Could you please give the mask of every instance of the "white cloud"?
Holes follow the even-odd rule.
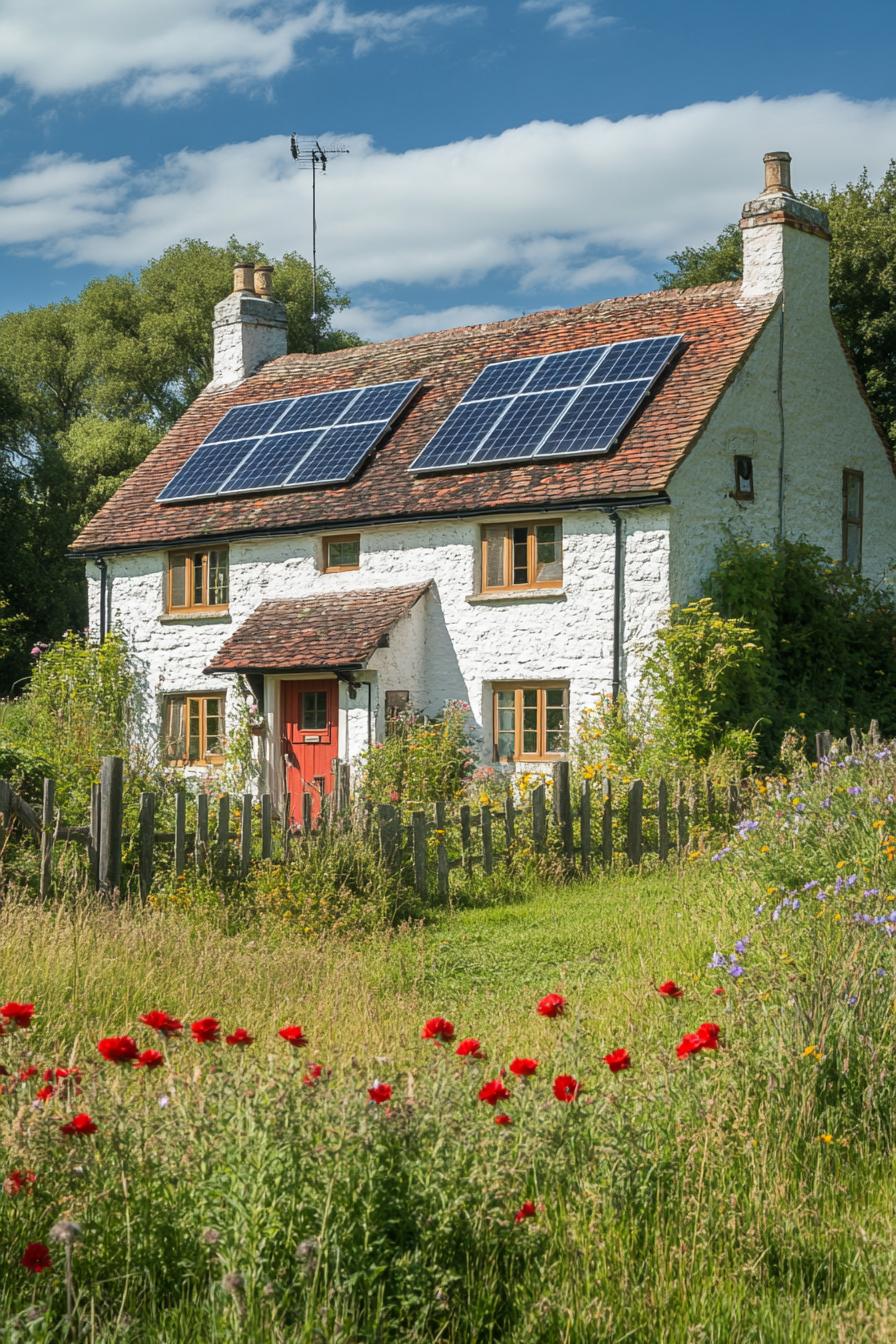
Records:
[[[598,14],[596,5],[590,0],[523,0],[522,9],[529,11],[543,11],[548,13],[547,28],[560,30],[567,37],[577,37],[601,27],[606,27],[617,22],[616,17]]]
[[[184,99],[215,82],[254,87],[285,72],[304,55],[303,44],[324,36],[347,40],[358,55],[377,44],[417,40],[433,28],[469,19],[478,11],[474,5],[450,3],[416,5],[405,10],[353,9],[342,0],[285,0],[273,5],[250,0],[114,0],[4,0],[0,9],[0,74],[37,95],[59,95],[106,87],[119,87],[126,102],[158,102]]]
[[[342,137],[352,154],[334,161],[318,190],[320,259],[354,297],[368,334],[410,331],[419,322],[435,324],[468,299],[459,286],[485,284],[514,311],[541,303],[585,302],[610,289],[632,291],[672,250],[711,239],[762,186],[762,153],[772,147],[790,149],[797,188],[822,188],[854,178],[865,164],[878,177],[888,163],[896,137],[896,101],[862,102],[824,93],[778,100],[749,97],[726,103],[700,103],[660,114],[580,123],[534,122],[495,135],[392,154],[361,135]],[[172,155],[159,170],[135,171],[120,159],[96,163],[43,156],[0,184],[0,242],[40,250],[47,258],[113,267],[138,265],[182,237],[259,239],[274,256],[290,249],[308,254],[310,241],[310,177],[296,169],[283,136]],[[449,290],[444,308],[429,295],[423,315],[372,303],[369,294],[403,303],[415,284]]]

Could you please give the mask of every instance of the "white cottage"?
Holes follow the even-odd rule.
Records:
[[[639,678],[639,652],[672,603],[698,596],[719,544],[729,532],[767,541],[804,536],[878,581],[890,577],[896,498],[893,459],[830,317],[827,218],[790,191],[789,154],[765,155],[766,189],[743,209],[744,281],[681,291],[665,291],[318,355],[287,355],[285,311],[270,295],[270,268],[237,267],[234,292],[214,310],[214,381],[78,537],[73,549],[87,561],[92,631],[121,629],[142,668],[150,726],[170,760],[199,769],[220,759],[223,734],[250,685],[264,723],[258,742],[265,787],[296,799],[330,790],[334,759],[350,759],[385,734],[388,716],[408,706],[432,715],[454,698],[470,703],[485,761],[546,762],[563,754],[568,727],[598,694],[633,688]]]

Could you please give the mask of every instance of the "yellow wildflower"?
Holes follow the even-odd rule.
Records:
[[[877,819],[872,822],[872,829],[879,830],[883,828],[885,824],[885,821],[881,819]]]
[[[819,1136],[819,1141],[826,1144],[831,1144],[833,1141],[833,1137],[831,1133],[824,1133]]]
[[[761,854],[765,854],[769,852],[769,848],[768,844],[764,844],[760,847],[759,852]]]

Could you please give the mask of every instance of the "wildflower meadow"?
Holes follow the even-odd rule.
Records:
[[[4,1340],[561,1341],[875,1341],[896,1337],[894,1183],[896,851],[896,747],[873,743],[753,784],[746,813],[730,835],[671,869],[615,874],[527,894],[516,903],[443,915],[427,925],[299,943],[285,930],[216,924],[214,911],[7,903],[0,913],[3,1192],[0,1204],[0,1314]]]

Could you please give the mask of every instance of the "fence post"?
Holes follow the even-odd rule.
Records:
[[[123,759],[116,756],[102,757],[100,777],[100,809],[99,886],[102,891],[110,894],[120,890],[123,805]]]
[[[829,760],[832,746],[832,735],[830,731],[826,730],[816,733],[816,759],[820,762],[824,760]]]
[[[91,881],[95,890],[98,886],[99,880],[99,861],[101,802],[101,792],[99,783],[91,784],[88,854]]]
[[[866,736],[869,743],[872,747],[877,747],[880,743],[880,735],[879,724],[876,719],[872,719],[869,724],[869,728]]]
[[[612,783],[607,777],[602,780],[602,800],[603,798],[601,825],[601,855],[603,864],[607,866],[613,865],[613,821],[612,798]]]
[[[730,823],[734,823],[739,816],[741,806],[740,797],[740,790],[736,781],[732,781],[728,786],[727,795],[727,802],[728,818]]]
[[[196,826],[194,852],[195,865],[198,872],[202,872],[206,870],[208,864],[209,850],[209,795],[202,790],[196,797]]]
[[[473,861],[471,838],[471,813],[469,805],[465,804],[460,807],[460,830],[463,871],[467,877],[472,877]]]
[[[493,848],[492,825],[492,814],[489,806],[483,806],[480,810],[480,818],[482,845],[482,854],[483,870],[485,874],[491,874],[493,870]]]
[[[272,818],[272,801],[270,793],[264,793],[261,799],[261,856],[263,860],[271,860],[273,851]]]
[[[240,878],[245,881],[250,869],[252,850],[252,795],[244,794],[242,798],[240,833]]]
[[[536,853],[543,852],[546,846],[547,836],[546,791],[543,782],[532,789],[531,798],[533,848]]]
[[[387,866],[393,873],[400,867],[400,819],[397,811],[391,804],[380,804],[377,808],[377,821],[382,855]]]
[[[510,860],[515,841],[515,806],[512,793],[509,793],[505,802],[504,813],[505,846],[506,844],[505,859]]]
[[[282,807],[282,859],[285,864],[289,864],[292,836],[291,828],[292,806],[292,798],[288,791],[283,794]]]
[[[449,893],[449,865],[446,839],[447,835],[446,805],[443,800],[435,803],[435,818],[437,846],[436,850],[437,866],[437,895],[441,901],[447,901]]]
[[[582,781],[579,811],[580,815],[580,836],[581,866],[583,874],[589,873],[591,868],[592,824],[591,795],[591,783],[589,779]]]
[[[174,836],[174,872],[178,877],[184,873],[186,864],[186,797],[185,792],[182,788],[178,788],[175,793]]]
[[[425,811],[419,810],[412,814],[412,828],[414,883],[417,895],[425,899],[427,895],[427,817]]]
[[[9,781],[0,778],[0,822],[5,830],[9,830],[12,824],[12,790]]]
[[[667,860],[669,851],[668,804],[668,789],[665,779],[661,778],[658,784],[657,799],[658,845],[658,855],[660,860],[664,862]]]
[[[555,762],[553,769],[554,789],[554,808],[564,857],[569,865],[574,861],[574,847],[573,824],[570,785],[570,767],[567,761]]]
[[[715,811],[715,794],[714,787],[710,778],[706,776],[705,783],[705,794],[707,818],[707,825],[710,830],[713,828]]]
[[[306,838],[311,834],[313,824],[312,815],[312,797],[309,791],[305,791],[302,796],[302,828],[303,834]]]
[[[335,800],[336,812],[340,815],[348,809],[350,794],[350,767],[349,762],[337,759],[334,763],[335,779]]]
[[[216,861],[219,875],[222,879],[226,877],[228,868],[230,820],[230,796],[226,794],[219,799],[217,813],[216,850]]]
[[[627,830],[627,856],[630,863],[635,866],[641,863],[643,841],[642,831],[643,809],[643,781],[635,779],[631,781],[628,791]]]
[[[689,829],[688,810],[685,792],[682,782],[678,781],[676,789],[677,840],[679,851],[683,853],[687,850],[689,839]]]
[[[154,853],[156,798],[152,792],[142,792],[140,798],[139,821],[139,886],[141,899],[146,900],[149,894],[154,874]]]
[[[40,896],[42,900],[49,898],[52,893],[52,872],[55,820],[55,784],[53,780],[45,778],[43,782],[43,796],[40,841]]]

